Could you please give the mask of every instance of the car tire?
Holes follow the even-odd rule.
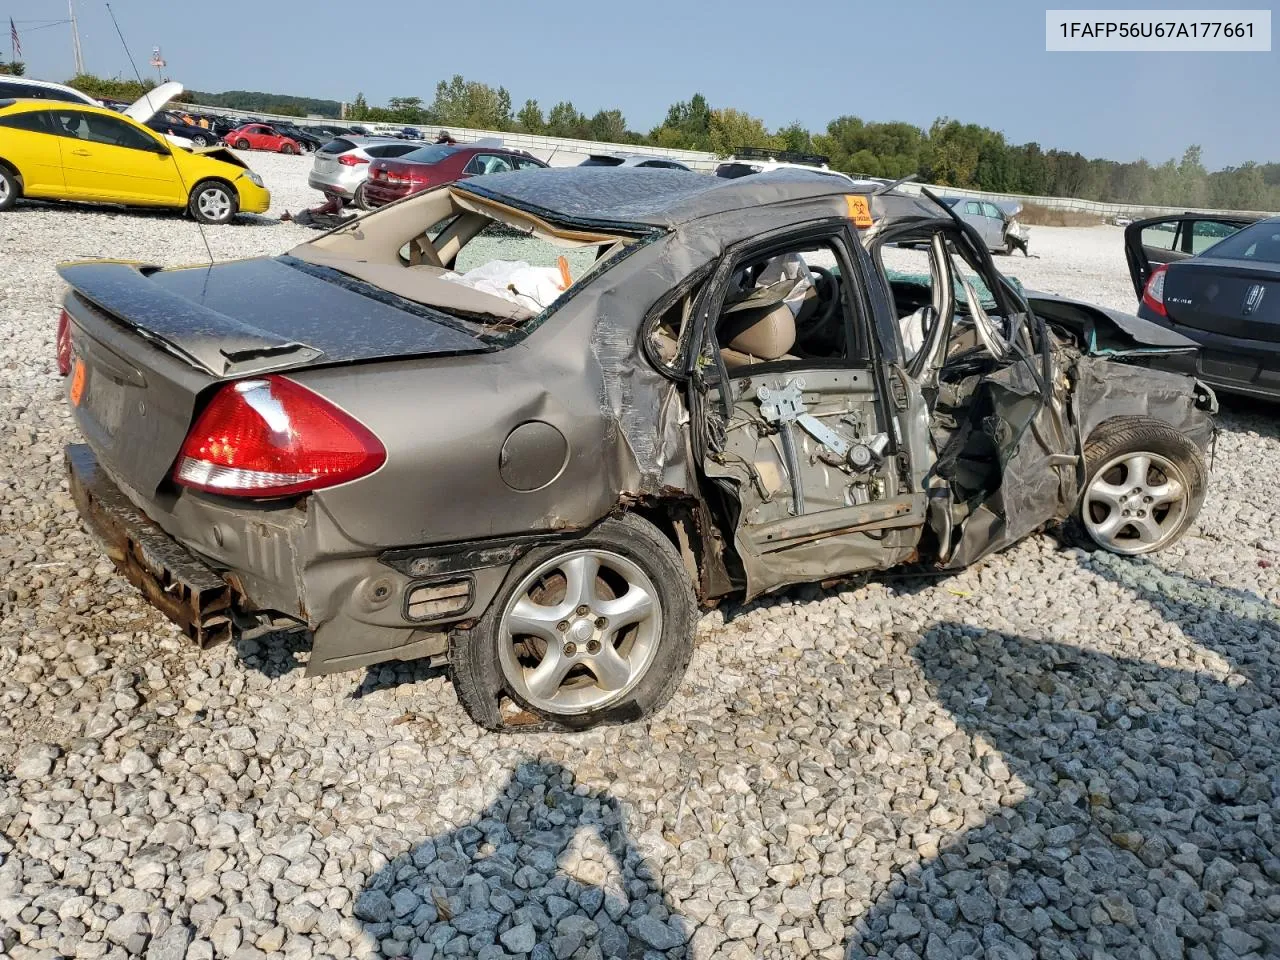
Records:
[[[674,695],[692,656],[698,609],[687,570],[670,541],[652,524],[631,514],[605,520],[583,537],[533,550],[515,564],[477,626],[450,634],[450,676],[460,703],[475,722],[488,729],[572,731],[638,720],[659,710]],[[517,632],[521,627],[540,630],[539,634]],[[503,700],[509,698],[511,709],[504,711]]]
[[[285,143],[280,146],[279,153],[287,155],[292,155],[296,152],[292,144]]]
[[[356,207],[364,212],[373,209],[368,202],[366,194],[366,183],[361,182],[357,187],[353,195],[353,200]]]
[[[209,145],[208,139],[202,136],[197,135],[192,138],[193,144],[198,147],[205,147]]]
[[[201,223],[219,225],[229,223],[235,216],[238,210],[238,197],[234,189],[227,185],[216,181],[203,181],[194,187],[189,197],[188,210],[195,219]]]
[[[240,150],[246,150],[250,149],[250,143],[245,139],[240,139],[235,142],[235,147]]]
[[[21,187],[15,175],[5,167],[0,166],[0,211],[11,209],[16,203],[21,193]]]
[[[1162,550],[1181,539],[1197,517],[1207,490],[1207,470],[1201,452],[1188,438],[1163,421],[1145,417],[1118,417],[1098,425],[1085,444],[1085,482],[1070,529],[1070,539],[1078,544],[1123,555],[1141,555]]]

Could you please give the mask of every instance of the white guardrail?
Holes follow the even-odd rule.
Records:
[[[589,154],[614,151],[653,156],[678,160],[694,170],[709,172],[722,160],[718,155],[708,152],[628,144],[618,144],[499,131],[417,124],[398,124],[316,118],[304,118],[240,111],[194,104],[183,104],[190,111],[233,116],[251,116],[264,121],[280,121],[300,126],[347,125],[358,124],[373,133],[384,134],[398,133],[406,126],[411,126],[431,141],[445,128],[461,143],[493,138],[500,139],[509,147],[525,150],[554,166],[576,166]],[[1182,206],[1175,207],[1101,202],[1075,198],[1019,195],[926,184],[908,183],[901,188],[908,192],[918,192],[922,185],[939,194],[969,197],[996,202],[1016,202],[1097,215],[1101,219],[1109,220],[1119,217],[1139,218],[1169,214],[1194,213],[1272,216],[1271,212],[1228,210]]]

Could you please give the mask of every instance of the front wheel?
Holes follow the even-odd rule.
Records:
[[[1140,417],[1124,417],[1104,422],[1094,431],[1085,447],[1086,480],[1076,519],[1091,542],[1108,551],[1124,555],[1140,555],[1165,549],[1183,536],[1197,516],[1206,492],[1207,472],[1200,450],[1181,433],[1161,421]]]
[[[230,222],[238,209],[238,199],[233,190],[225,184],[214,182],[206,182],[197,185],[190,195],[188,208],[193,217],[203,224],[224,224]]]
[[[0,211],[8,210],[14,206],[20,193],[20,188],[15,176],[6,168],[0,165]]]
[[[203,136],[198,135],[192,138],[193,144],[198,147],[205,147],[209,145],[209,140]]]
[[[697,607],[688,573],[673,546],[655,526],[640,518],[629,515],[605,521],[581,539],[533,551],[515,565],[486,613],[471,631],[455,631],[450,638],[451,677],[460,702],[474,721],[490,729],[530,725],[563,730],[579,730],[602,724],[636,721],[662,708],[677,688],[692,654]],[[503,698],[513,701],[518,719],[503,715]]]
[[[285,143],[280,146],[280,153],[287,155],[292,155],[295,153],[295,149],[292,144]]]

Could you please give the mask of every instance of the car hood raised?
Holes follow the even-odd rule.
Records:
[[[138,122],[144,124],[167,105],[171,100],[183,92],[184,86],[178,81],[168,81],[148,91],[140,98],[123,111],[125,115]]]

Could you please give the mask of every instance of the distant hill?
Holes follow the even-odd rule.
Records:
[[[233,90],[217,93],[186,91],[184,98],[190,102],[253,113],[267,113],[298,116],[318,115],[331,118],[339,118],[341,104],[337,101],[250,91]]]

